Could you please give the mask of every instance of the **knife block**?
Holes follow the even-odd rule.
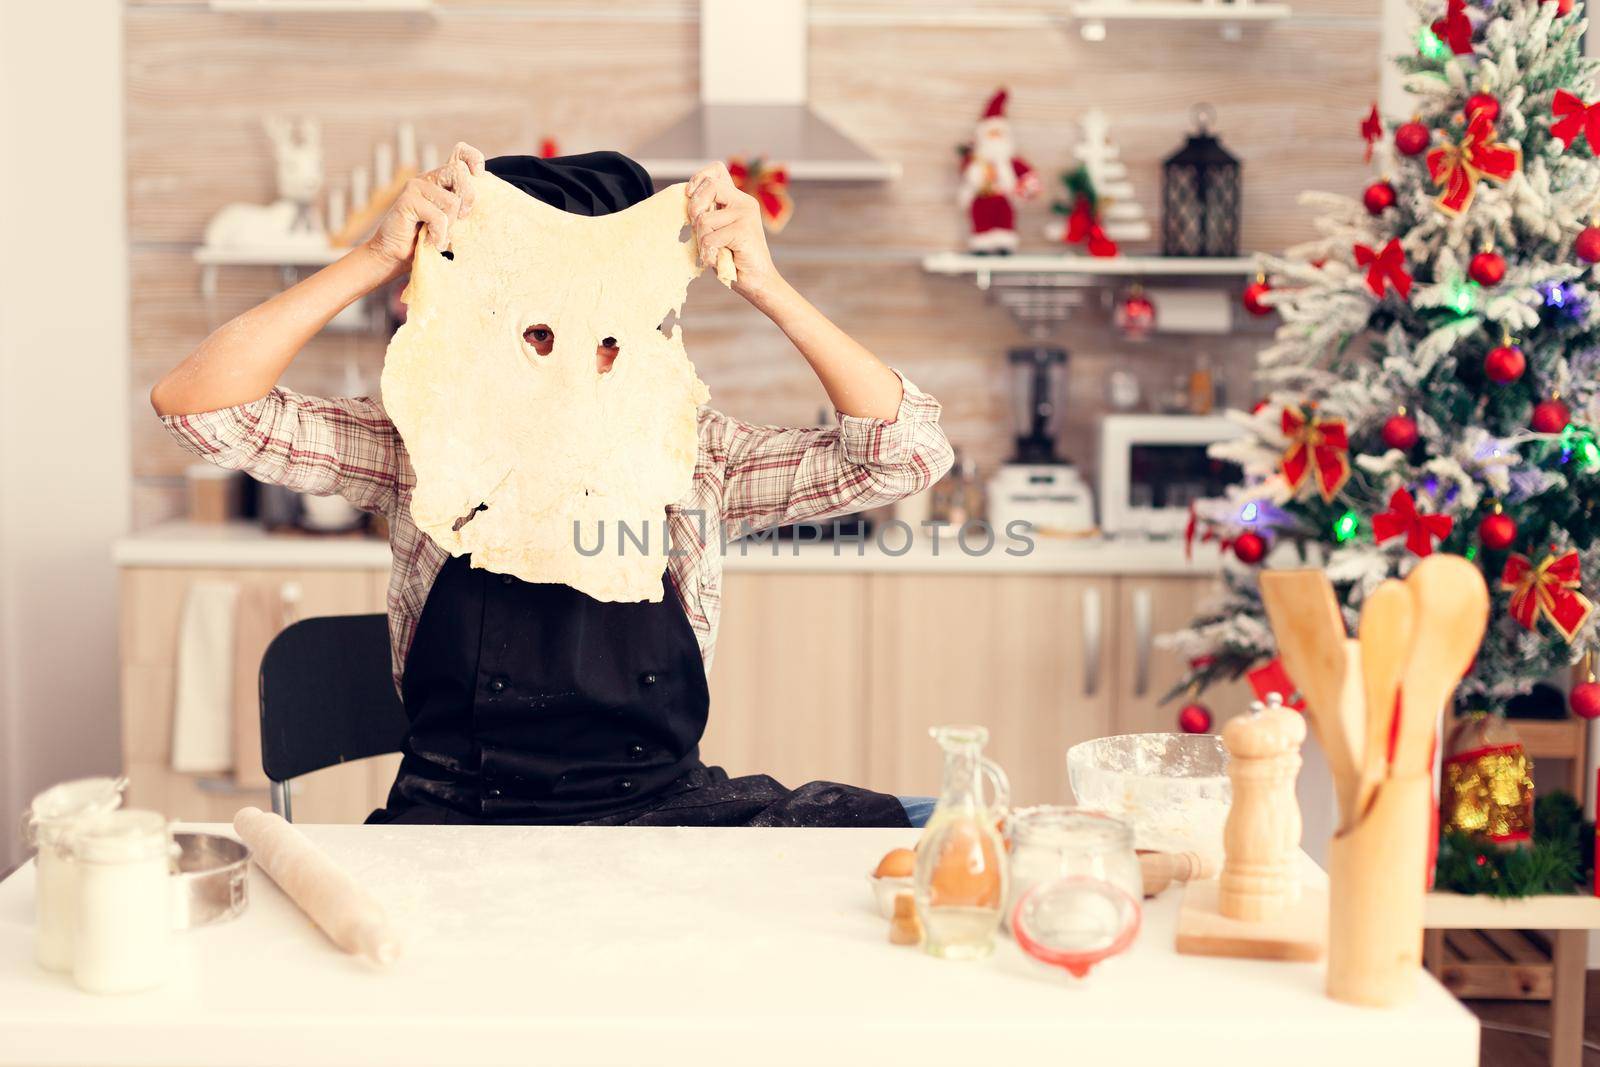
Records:
[[[1369,809],[1354,827],[1333,837],[1330,852],[1329,954],[1326,990],[1330,998],[1355,1005],[1382,1007],[1398,1006],[1413,998],[1421,965],[1424,904],[1433,795],[1432,777],[1425,774],[1386,779],[1379,785]]]

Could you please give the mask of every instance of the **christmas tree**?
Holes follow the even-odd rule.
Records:
[[[1081,136],[1073,151],[1079,166],[1061,177],[1068,197],[1052,206],[1057,218],[1046,224],[1045,235],[1050,240],[1068,244],[1084,243],[1091,255],[1110,256],[1120,251],[1117,242],[1149,240],[1152,231],[1137,200],[1119,150],[1109,135],[1109,123],[1103,111],[1092,109],[1081,120]]]
[[[1281,541],[1295,543],[1334,580],[1352,627],[1366,594],[1434,550],[1455,553],[1478,562],[1494,595],[1489,631],[1474,668],[1458,690],[1459,707],[1496,711],[1552,673],[1584,660],[1600,643],[1589,604],[1600,584],[1600,446],[1600,291],[1591,266],[1600,255],[1600,102],[1596,98],[1596,64],[1582,55],[1582,6],[1535,0],[1419,0],[1418,52],[1397,59],[1418,111],[1396,122],[1372,113],[1357,123],[1375,174],[1360,198],[1311,193],[1303,201],[1320,213],[1317,239],[1264,262],[1263,277],[1245,293],[1250,309],[1282,315],[1274,342],[1261,354],[1259,377],[1267,397],[1241,419],[1245,435],[1213,450],[1244,468],[1245,484],[1196,506],[1190,537],[1219,544],[1250,565]],[[1250,569],[1231,568],[1221,602],[1167,642],[1192,664],[1177,693],[1272,667],[1274,644]],[[1574,711],[1600,711],[1600,685],[1574,691]]]

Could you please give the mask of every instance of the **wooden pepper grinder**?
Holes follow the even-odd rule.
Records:
[[[1303,821],[1294,789],[1307,728],[1301,714],[1283,706],[1281,698],[1273,692],[1267,704],[1253,703],[1249,713],[1230,719],[1220,735],[1231,756],[1228,771],[1232,785],[1232,801],[1224,832],[1225,859],[1218,889],[1218,910],[1228,918],[1257,923],[1279,917],[1299,898],[1297,855]]]

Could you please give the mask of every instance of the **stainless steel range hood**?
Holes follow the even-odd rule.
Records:
[[[885,181],[900,177],[900,165],[877,158],[810,109],[806,97],[807,22],[804,0],[701,0],[700,42],[701,62],[701,106],[661,133],[637,147],[632,155],[658,180],[683,180],[710,161],[759,156],[786,165],[791,180]]]

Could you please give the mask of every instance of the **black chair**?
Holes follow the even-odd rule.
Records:
[[[259,678],[262,766],[271,783],[271,808],[285,819],[292,820],[289,782],[295,777],[341,763],[399,751],[409,725],[392,678],[387,619],[383,614],[310,618],[291,624],[275,637],[263,655]]]

